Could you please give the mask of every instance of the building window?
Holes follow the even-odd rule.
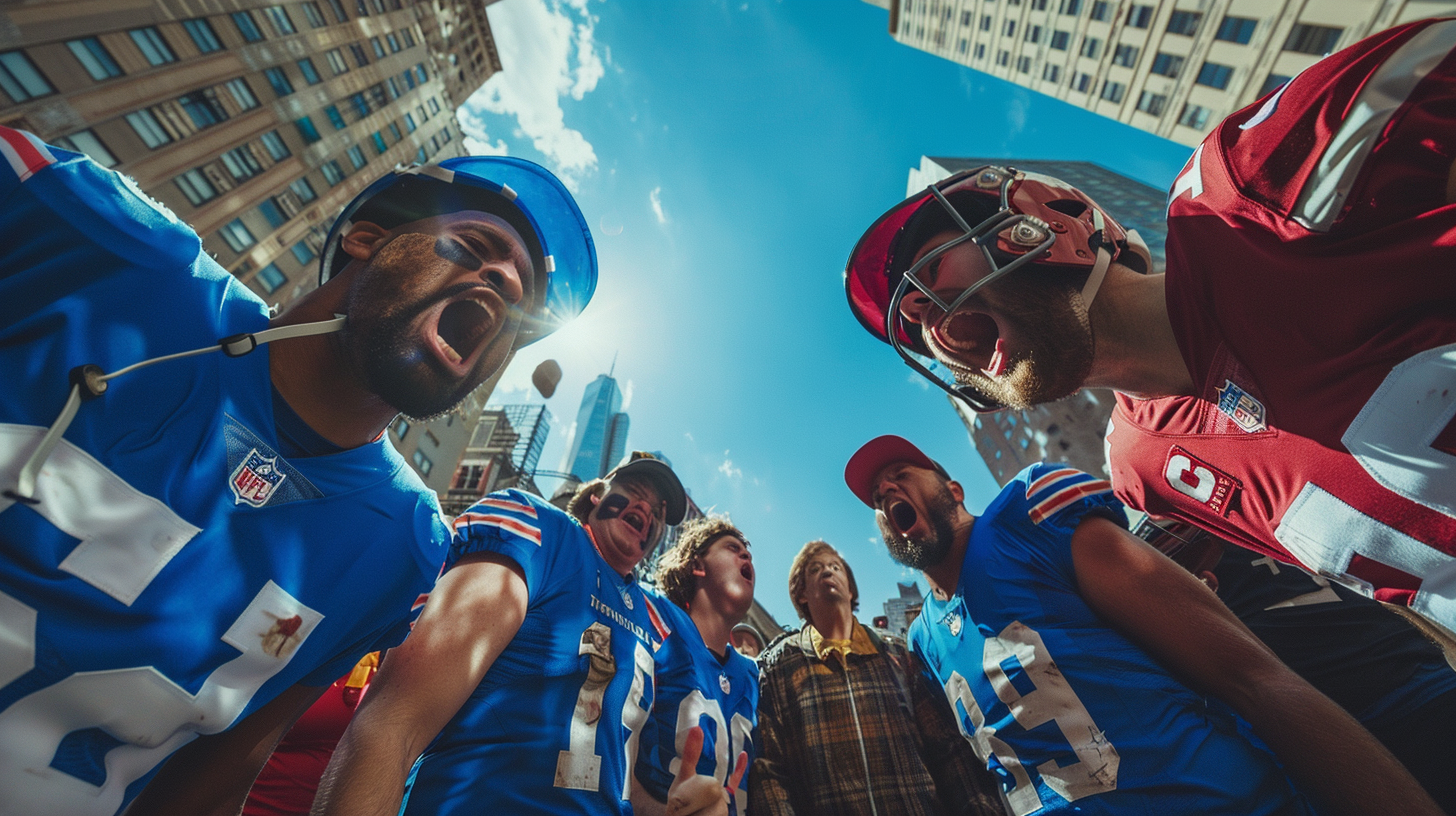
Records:
[[[306,82],[310,85],[318,84],[321,80],[321,77],[310,58],[303,58],[296,63]]]
[[[240,219],[234,219],[219,230],[219,234],[235,253],[240,253],[255,244],[256,240],[252,233]]]
[[[383,43],[379,37],[375,36],[370,38],[370,42],[376,59],[380,59],[386,57],[386,52]]]
[[[306,177],[300,177],[288,185],[290,191],[292,191],[298,198],[301,203],[306,203],[315,199],[317,195],[313,188]]]
[[[437,114],[441,111],[441,106],[436,97],[431,97],[428,101],[428,106],[431,114]]]
[[[143,109],[126,115],[126,119],[138,136],[150,150],[172,141],[171,135],[164,129],[149,110]]]
[[[300,241],[291,246],[291,251],[297,262],[302,266],[306,266],[317,256],[312,248],[304,241]]]
[[[970,45],[969,40],[965,38],[960,38],[957,43],[956,52],[963,55],[968,52]]]
[[[1201,130],[1205,126],[1210,114],[1210,109],[1190,103],[1185,105],[1179,119],[1179,124]]]
[[[321,164],[320,169],[330,186],[334,186],[344,181],[345,175],[336,159]]]
[[[235,12],[230,15],[238,31],[246,42],[253,43],[262,41],[264,36],[250,11],[243,11]]]
[[[234,180],[240,182],[247,180],[261,173],[263,169],[257,158],[253,154],[246,144],[225,152],[220,157],[222,162]]]
[[[348,21],[348,17],[340,0],[327,0],[329,6],[338,22],[343,23]]]
[[[970,26],[973,20],[973,14],[969,11],[963,11],[960,20],[961,26]]]
[[[1137,29],[1145,29],[1149,27],[1153,15],[1154,7],[1147,5],[1131,5],[1128,11],[1126,22],[1129,27]]]
[[[327,24],[316,2],[304,2],[302,6],[306,19],[312,28],[324,28]]]
[[[387,41],[391,53],[396,53],[401,50],[399,42],[394,33],[386,33],[386,43]]]
[[[982,15],[980,23],[980,30],[985,31],[990,31],[993,23],[993,17],[990,15]]]
[[[1184,57],[1166,53],[1158,53],[1154,59],[1150,71],[1154,74],[1175,78],[1179,75],[1184,61]]]
[[[413,133],[417,128],[413,115],[409,113],[404,113],[404,120],[407,131]]]
[[[1020,56],[1017,61],[1017,71],[1023,74],[1027,74],[1030,72],[1032,60],[1030,56]]]
[[[357,43],[353,43],[348,46],[353,56],[355,62],[357,66],[362,68],[369,64],[368,56],[363,46]]]
[[[99,40],[93,36],[67,42],[68,47],[94,80],[100,81],[120,76],[124,73]]]
[[[1024,38],[1026,42],[1036,44],[1040,42],[1042,31],[1042,27],[1034,25],[1027,28]]]
[[[1136,46],[1124,44],[1118,44],[1115,49],[1114,55],[1112,59],[1113,64],[1126,67],[1132,67],[1136,64],[1140,49]]]
[[[355,170],[361,169],[366,165],[367,161],[364,152],[361,147],[355,145],[350,147],[346,151],[352,165]]]
[[[415,466],[422,476],[428,476],[432,466],[432,462],[422,451],[417,449],[412,456],[412,460]]]
[[[416,161],[421,164],[426,163],[428,158],[425,148],[422,145],[418,150],[416,156]]]
[[[1258,97],[1263,97],[1281,87],[1289,81],[1291,77],[1287,75],[1275,74],[1270,74],[1266,79],[1259,92]]]
[[[397,418],[392,428],[397,438],[403,440],[406,436],[410,427],[410,423],[402,416]]]
[[[359,118],[367,116],[370,112],[370,108],[366,98],[363,93],[357,93],[350,97],[350,102],[354,107]]]
[[[129,31],[130,36],[150,65],[156,66],[176,61],[177,58],[156,27],[145,27]]]
[[[325,108],[325,112],[331,124],[336,130],[340,130],[346,128],[346,123],[341,113],[335,105],[330,105]]]
[[[453,137],[451,131],[448,126],[443,126],[440,132],[442,137],[442,143],[449,143]]]
[[[396,142],[402,139],[402,134],[398,125],[396,122],[390,122],[388,128],[392,136],[392,140]]]
[[[1226,89],[1233,74],[1233,67],[1207,62],[1202,66],[1195,81],[1198,84],[1220,89]]]
[[[347,72],[349,69],[339,49],[333,49],[325,53],[326,60],[333,74],[337,76]]]
[[[1050,40],[1050,46],[1052,49],[1065,51],[1068,47],[1070,36],[1070,32],[1064,31],[1054,31]]]
[[[1104,81],[1100,97],[1104,100],[1116,103],[1121,103],[1125,95],[1126,87],[1123,83],[1110,81]]]
[[[378,155],[382,155],[387,149],[387,145],[381,131],[376,131],[371,136],[373,144]]]
[[[1254,19],[1229,16],[1222,20],[1214,39],[1242,44],[1250,43],[1258,21]]]
[[[1003,29],[1003,34],[1008,37],[1014,36],[1016,28],[1016,20],[1006,20]]]
[[[1046,65],[1044,68],[1042,78],[1046,81],[1055,83],[1060,81],[1060,66],[1054,65]]]
[[[259,103],[245,79],[239,77],[226,82],[225,85],[240,110],[248,110],[259,106]]]
[[[215,197],[218,193],[202,172],[196,169],[191,169],[177,176],[175,182],[193,206],[199,205]]]
[[[1072,86],[1075,91],[1082,93],[1088,92],[1092,78],[1091,75],[1084,73],[1073,73]]]
[[[984,59],[986,50],[986,46],[983,44],[977,44],[974,49],[974,59]]]
[[[415,76],[418,82],[422,84],[428,81],[428,74],[423,63],[419,63],[414,68]]]
[[[195,18],[182,21],[183,26],[190,36],[200,53],[205,54],[223,50],[223,46],[207,19],[203,18]]]
[[[1198,12],[1182,11],[1174,11],[1170,16],[1167,28],[1168,33],[1193,36],[1196,32],[1201,21],[1202,14]]]
[[[1110,4],[1104,0],[1097,0],[1093,3],[1090,18],[1095,21],[1106,21],[1110,18]]]
[[[265,69],[265,75],[276,96],[280,98],[290,95],[294,93],[294,89],[290,81],[281,66],[276,66]]]
[[[59,146],[88,156],[99,165],[109,168],[116,166],[119,162],[94,133],[89,129],[75,132],[67,136],[58,138],[56,142]]]
[[[1156,116],[1160,116],[1164,111],[1167,99],[1165,95],[1151,93],[1147,91],[1143,91],[1140,96],[1137,105],[1137,110]]]
[[[272,198],[266,199],[259,203],[258,210],[271,227],[275,229],[283,225],[289,218]]]
[[[1064,15],[1075,16],[1080,14],[1083,0],[1061,0],[1059,7],[1059,13]]]
[[[1082,56],[1094,59],[1100,57],[1102,41],[1098,38],[1088,37],[1084,41],[1080,52]]]
[[[1343,28],[1339,28],[1302,24],[1296,24],[1292,29],[1283,47],[1284,50],[1315,55],[1323,55],[1332,52],[1343,32]]]
[[[420,122],[423,123],[428,121],[429,117],[426,113],[424,105],[418,105],[416,108],[416,112],[418,113]]]
[[[178,97],[177,102],[190,117],[194,125],[199,129],[204,129],[227,119],[228,115],[218,99],[214,89],[208,88]]]
[[[259,270],[255,279],[266,294],[272,294],[287,283],[287,278],[279,269],[275,263],[271,263]]]
[[[321,137],[316,127],[312,122],[310,116],[305,116],[295,120],[295,124],[299,131],[302,139],[306,144],[310,144],[319,141]]]
[[[412,71],[406,70],[402,75],[408,90],[412,90],[416,87],[416,82]]]
[[[405,48],[412,48],[415,44],[415,39],[412,32],[408,27],[402,31],[402,33],[405,43]]]
[[[275,161],[280,161],[290,156],[291,152],[278,132],[275,130],[262,134],[260,139],[271,158]]]
[[[296,29],[286,9],[278,4],[264,9],[266,15],[279,35],[290,35],[296,33]]]
[[[999,66],[1008,66],[1010,57],[1009,51],[1001,50],[998,53],[996,63]]]

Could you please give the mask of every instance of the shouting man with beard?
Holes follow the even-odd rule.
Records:
[[[849,461],[844,476],[852,492],[875,511],[892,558],[924,572],[932,590],[910,632],[911,645],[953,706],[963,734],[1000,778],[1011,813],[1116,813],[1299,814],[1312,812],[1300,791],[1319,801],[1322,813],[1441,813],[1408,772],[1349,715],[1290,671],[1193,577],[1125,529],[1126,517],[1107,483],[1065,466],[1035,465],[1020,473],[977,518],[965,510],[963,489],[937,464],[904,438],[884,435],[865,444]],[[1244,737],[1240,720],[1200,696],[1206,694],[1230,706],[1274,752],[1279,760]]]
[[[1456,20],[1422,20],[1374,35],[1310,66],[1276,92],[1214,127],[1172,184],[1167,209],[1167,273],[1153,275],[1139,241],[1083,193],[1055,179],[1004,167],[984,167],[954,175],[892,208],[861,237],[845,274],[850,303],[864,326],[975,411],[1018,409],[1063,398],[1086,386],[1119,391],[1107,439],[1110,474],[1119,499],[1152,515],[1185,521],[1252,550],[1371,591],[1380,600],[1405,605],[1456,632],[1456,275],[1456,113]],[[929,357],[949,373],[952,383],[932,374]]]
[[[259,767],[289,723],[364,654],[400,642],[417,598],[432,586],[450,539],[435,498],[382,435],[399,413],[422,417],[446,411],[500,368],[515,349],[547,334],[582,309],[595,286],[595,254],[580,211],[560,182],[536,164],[502,157],[459,158],[397,170],[364,190],[339,216],[325,244],[318,285],[275,319],[262,299],[213,260],[196,233],[127,178],[20,131],[0,127],[0,367],[10,383],[0,390],[0,797],[0,813],[108,816],[132,801],[129,813],[236,813]]]

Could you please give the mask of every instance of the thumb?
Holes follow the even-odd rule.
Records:
[[[704,732],[700,726],[694,726],[688,731],[680,758],[680,765],[676,776],[675,783],[679,783],[696,776],[698,763],[704,743]]]

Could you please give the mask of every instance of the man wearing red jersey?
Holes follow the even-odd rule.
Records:
[[[1151,514],[1190,521],[1240,545],[1372,588],[1380,599],[1406,604],[1449,629],[1456,629],[1456,244],[1456,55],[1456,21],[1426,20],[1377,34],[1313,65],[1269,98],[1229,117],[1199,146],[1170,190],[1166,275],[1150,275],[1139,243],[1083,194],[1056,180],[994,167],[956,175],[891,210],[866,233],[850,258],[846,284],[860,322],[926,374],[930,356],[956,378],[942,385],[982,411],[1056,400],[1088,385],[1121,391],[1108,436],[1110,470],[1120,499]]]

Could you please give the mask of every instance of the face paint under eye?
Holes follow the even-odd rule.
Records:
[[[434,245],[434,251],[437,256],[446,261],[471,271],[476,271],[483,265],[483,261],[470,252],[461,243],[442,237],[438,237]]]
[[[623,512],[630,502],[629,498],[621,494],[612,493],[603,497],[597,507],[598,518],[605,520],[617,518]]]

